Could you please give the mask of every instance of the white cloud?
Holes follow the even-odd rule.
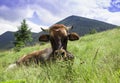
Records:
[[[45,24],[50,26],[51,25],[60,20],[60,17],[58,16],[53,15],[50,11],[43,8],[37,5],[32,5],[32,6],[28,8],[32,9],[29,11],[36,12],[38,15],[40,20],[42,20]],[[31,16],[32,18],[32,15]]]
[[[115,12],[115,13],[108,11],[108,7],[110,6],[110,1],[112,0],[80,0],[82,1],[78,0],[69,0],[69,1],[66,5],[64,9],[65,9],[64,12],[66,12],[62,14],[62,16],[66,15],[66,16],[74,14],[75,15],[81,16],[89,18],[98,20],[106,22],[113,24],[118,25],[120,26],[120,18],[119,20],[120,16],[120,12]]]
[[[110,4],[111,0],[96,0],[96,4],[100,7],[102,8],[106,8],[110,6]]]
[[[27,23],[29,28],[30,28],[32,32],[37,32],[35,33],[41,32],[41,27],[44,28],[48,28],[48,26],[44,26],[35,24],[32,22],[30,21],[25,22]]]
[[[18,30],[18,28],[21,24],[17,22],[14,22],[12,23],[8,21],[3,20],[2,18],[0,21],[0,35],[8,31],[10,31],[14,32]],[[35,24],[34,23],[30,21],[26,21],[26,22],[28,25],[28,26],[31,30],[31,31],[36,33],[41,32],[41,31],[40,27],[47,28],[48,28],[48,26],[44,26]]]
[[[16,24],[11,23],[11,22],[0,19],[0,35],[7,31],[17,31],[17,26],[13,26]]]
[[[27,6],[27,7],[23,9],[24,8],[14,8],[12,9],[4,5],[2,6],[0,6],[0,19],[3,19],[7,21],[14,22],[12,21],[17,22],[23,20],[24,18],[28,18],[31,17],[34,11],[29,8],[31,7]]]
[[[118,25],[120,26],[120,18],[119,20],[120,16],[120,12],[115,12],[117,13],[110,13],[110,15],[106,21],[106,22]]]
[[[6,6],[0,6],[0,33],[1,33],[8,30],[16,30],[15,27],[13,28],[12,26],[16,26],[20,25],[20,21],[21,22],[23,18],[31,18],[34,12],[37,12],[38,15],[40,20],[45,23],[45,24],[49,26],[63,19],[64,18],[69,16],[72,15],[82,16],[85,17],[102,21],[118,25],[120,26],[120,12],[114,12],[114,13],[107,10],[109,9],[107,9],[110,5],[110,1],[112,0],[52,0],[54,1],[46,0],[45,1],[39,0],[35,0],[34,3],[35,4],[27,4],[27,6],[23,8],[17,8],[11,9]],[[39,25],[33,23],[29,21],[27,21],[30,26],[34,32],[40,31],[40,28],[39,28],[41,24]],[[46,6],[47,7],[42,7],[42,2],[44,2],[44,6]],[[48,9],[51,7],[53,7],[53,9]],[[48,5],[45,5],[46,4]]]

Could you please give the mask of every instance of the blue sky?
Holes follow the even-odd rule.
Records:
[[[50,26],[55,23],[69,16],[74,15],[85,17],[102,21],[110,23],[117,25],[120,25],[120,0],[1,0],[0,3],[0,32],[9,30],[12,28],[4,28],[3,30],[3,25],[6,26],[18,26],[20,23],[24,18],[28,20],[28,24],[31,24],[31,28],[35,27],[44,26]]]

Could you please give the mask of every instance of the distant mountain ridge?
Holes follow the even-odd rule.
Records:
[[[80,35],[84,35],[87,34],[93,29],[97,30],[99,32],[104,31],[110,29],[112,29],[118,26],[111,24],[96,20],[82,17],[78,16],[71,15],[73,16],[70,16],[56,23],[57,24],[63,24],[67,26],[73,26],[74,27],[72,31],[76,32]]]
[[[74,16],[70,16],[56,23],[57,24],[63,24],[67,26],[71,26],[75,27],[70,31],[75,32],[76,32],[81,36],[82,36],[86,34],[90,33],[91,30],[94,29],[98,31],[99,32],[115,28],[116,27],[118,26],[107,23],[95,20],[82,17],[76,16],[72,15]],[[1,35],[0,36],[0,50],[4,50],[12,48],[13,46],[12,42],[14,41],[14,32],[9,32],[9,31]],[[46,32],[41,32],[39,33],[32,33],[33,40],[32,45],[36,43],[37,42],[39,42],[38,39],[41,33],[42,34]]]
[[[14,46],[13,41],[14,43],[14,34],[15,32],[8,31],[6,32],[0,36],[0,50],[5,50],[13,48]],[[33,45],[40,42],[39,41],[38,39],[40,35],[46,33],[44,32],[36,33],[32,32],[32,38],[33,38],[32,42],[29,43],[32,45]]]
[[[0,36],[0,49],[4,49],[4,48],[8,49],[13,47],[12,41],[13,43],[14,39],[14,32],[7,31],[9,32],[6,32]],[[8,46],[8,44],[9,44],[9,45]]]
[[[9,49],[14,47],[13,43],[14,41],[14,34],[15,32],[8,31],[6,32],[0,36],[0,50],[2,50]],[[35,44],[33,43],[38,42],[38,39],[37,38],[39,34],[37,33],[32,33],[32,37],[34,38],[31,44]]]

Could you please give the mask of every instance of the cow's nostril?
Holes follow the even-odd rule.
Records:
[[[65,52],[62,52],[61,55],[64,56],[65,54]]]

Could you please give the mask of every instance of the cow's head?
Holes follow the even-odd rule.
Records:
[[[40,28],[44,31],[46,31],[50,34],[45,34],[40,36],[39,39],[39,41],[43,41],[46,42],[50,41],[51,42],[52,50],[53,48],[53,53],[57,50],[61,49],[62,48],[65,50],[67,50],[67,44],[68,40],[72,41],[80,39],[79,38],[79,37],[77,33],[69,33],[69,29],[73,28],[71,27],[67,27],[62,24],[56,24],[52,26],[48,29],[46,29]]]

